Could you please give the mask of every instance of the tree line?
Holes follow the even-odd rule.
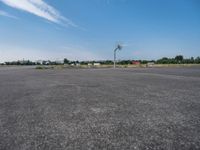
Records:
[[[32,61],[28,60],[18,61],[14,61],[2,63],[1,65],[61,65],[65,64],[72,65],[86,65],[91,64],[98,63],[102,65],[112,65],[113,63],[113,61],[111,60],[93,61],[71,61],[66,58],[64,60],[60,61],[49,61],[51,60],[45,61]],[[117,62],[117,64],[122,65],[134,64],[132,63],[134,62],[138,62],[141,64],[146,64],[150,62],[152,63],[159,64],[200,64],[200,57],[196,57],[196,58],[193,57],[189,58],[185,58],[181,55],[177,55],[176,57],[172,58],[163,57],[163,58],[156,60],[121,60]]]
[[[1,64],[2,65],[60,65],[64,63],[61,62],[51,61],[47,60],[49,61],[41,61],[39,62],[35,61],[37,62],[28,60],[24,60],[22,61],[9,61],[8,63],[8,61]]]
[[[171,58],[163,57],[163,58],[156,61],[157,64],[200,64],[200,57],[196,57],[196,58],[193,57],[189,58],[185,58],[181,55],[176,56],[175,58]]]
[[[134,64],[133,63],[134,61],[139,62],[141,64],[146,64],[150,62],[150,63],[161,64],[200,64],[200,57],[193,58],[195,57],[188,58],[184,58],[183,55],[177,55],[176,57],[172,58],[163,57],[163,58],[156,60],[121,60],[117,62],[117,64],[122,65]],[[77,64],[84,65],[96,63],[99,63],[103,65],[112,65],[113,63],[113,61],[111,60],[95,61],[71,61],[65,58],[64,60],[64,64]]]

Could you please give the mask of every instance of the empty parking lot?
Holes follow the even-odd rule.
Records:
[[[200,149],[200,68],[146,68],[124,69],[72,69],[38,70],[29,67],[25,68],[21,67],[5,68],[0,68],[0,149],[5,150],[16,150],[37,149],[45,150],[80,149],[167,149]]]

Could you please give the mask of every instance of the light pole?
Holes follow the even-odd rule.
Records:
[[[119,43],[116,48],[114,50],[114,66],[112,67],[116,68],[116,54],[117,50],[121,50],[122,48],[122,47]]]

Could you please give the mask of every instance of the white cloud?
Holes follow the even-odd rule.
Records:
[[[11,7],[25,11],[35,15],[43,18],[49,21],[66,26],[70,26],[77,27],[77,25],[75,24],[70,20],[64,17],[54,8],[46,3],[42,0],[0,0],[1,1],[5,4]]]
[[[0,10],[0,16],[3,16],[15,19],[19,19],[17,17],[10,14],[4,11]]]

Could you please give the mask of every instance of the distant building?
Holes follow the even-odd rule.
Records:
[[[94,66],[100,66],[102,64],[98,63],[93,63]]]
[[[36,64],[42,64],[43,62],[43,60],[38,60],[37,59]]]
[[[154,67],[152,66],[156,63],[152,62],[148,62],[147,65],[147,67]]]
[[[140,62],[138,61],[132,61],[132,64],[135,65],[140,65]]]

